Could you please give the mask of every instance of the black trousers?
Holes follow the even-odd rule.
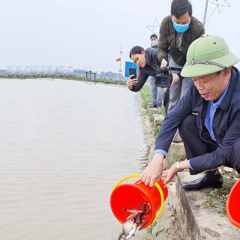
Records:
[[[217,147],[210,143],[208,143],[201,139],[199,131],[197,127],[197,116],[192,114],[191,114],[184,119],[179,128],[179,132],[183,141],[186,153],[187,159],[189,159],[209,153],[213,152]],[[228,166],[234,168],[240,173],[240,138],[233,146],[226,160],[226,166]],[[197,174],[200,172],[190,169],[189,168],[190,174],[195,175],[193,174]],[[210,139],[210,135],[209,133],[209,137]]]

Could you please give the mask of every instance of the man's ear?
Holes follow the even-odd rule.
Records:
[[[226,68],[223,70],[222,71],[225,76],[229,76],[231,73],[232,67],[227,67],[229,68]]]

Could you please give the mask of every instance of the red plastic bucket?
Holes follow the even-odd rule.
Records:
[[[133,182],[127,183],[121,183],[129,178],[136,177],[140,177],[140,174],[135,174],[124,178],[117,183],[113,189],[110,199],[110,203],[112,211],[115,216],[119,222],[124,223],[127,218],[131,213],[123,209],[137,209],[144,203],[149,203],[151,207],[150,212],[144,217],[144,221],[147,222],[144,228],[148,227],[151,223],[155,222],[160,215],[163,208],[164,202],[168,195],[168,188],[164,185],[162,180],[158,181],[152,188],[144,184],[139,178]]]
[[[232,224],[239,228],[240,228],[240,178],[234,185],[231,190],[228,197],[226,204],[226,212],[229,219]]]

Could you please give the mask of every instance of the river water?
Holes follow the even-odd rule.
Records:
[[[0,239],[10,240],[116,240],[121,230],[121,225],[112,214],[109,203],[110,191],[117,181],[130,174],[141,173],[146,161],[147,145],[144,139],[143,129],[139,112],[136,94],[132,93],[124,86],[88,83],[76,81],[64,80],[0,80],[0,232]]]

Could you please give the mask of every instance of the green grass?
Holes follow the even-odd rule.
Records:
[[[234,184],[237,181],[230,177],[224,177],[223,175],[223,184],[222,188],[214,189],[209,192],[208,196],[206,201],[202,202],[202,206],[205,208],[217,208],[221,210],[221,214],[220,212],[221,217],[226,216],[226,202],[230,191]]]
[[[151,109],[148,107],[151,102],[152,104],[152,99],[150,87],[148,85],[144,85],[140,92],[140,94],[142,101],[142,106],[146,111],[148,116],[151,123],[153,123],[154,119],[153,115],[156,114],[160,114],[164,116],[165,116],[165,112],[163,107],[159,109]],[[160,125],[161,127],[162,122],[157,126],[153,125],[153,127],[152,132],[155,139],[157,138],[159,131]]]
[[[226,201],[229,193],[232,187],[235,183],[236,181],[234,179],[230,178],[223,177],[223,184],[222,188],[216,189],[214,189],[208,194],[212,197],[219,200],[220,204],[224,207],[224,211],[225,209]]]
[[[148,103],[151,102],[152,102],[151,91],[150,92],[150,87],[146,85],[144,85],[140,92],[142,100],[142,107],[147,110],[148,110]]]

